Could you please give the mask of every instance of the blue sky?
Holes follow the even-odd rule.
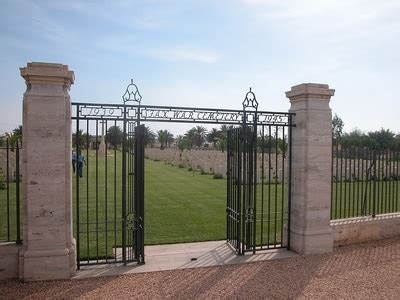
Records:
[[[195,0],[89,1],[1,0],[0,21],[0,133],[12,129],[21,123],[22,100],[25,84],[19,73],[19,68],[32,61],[59,62],[67,65],[75,72],[76,82],[71,91],[72,101],[121,103],[121,97],[131,77],[135,80],[146,104],[239,108],[246,92],[251,85],[263,110],[288,111],[289,103],[284,94],[293,85],[305,82],[326,83],[337,90],[330,107],[344,120],[346,131],[357,127],[366,131],[388,128],[400,134],[400,102],[399,98],[400,76],[400,0],[369,1],[359,0],[338,1],[320,0],[299,1],[243,0],[221,1]],[[182,131],[172,125],[169,129],[176,133]],[[155,130],[167,125],[154,125]]]

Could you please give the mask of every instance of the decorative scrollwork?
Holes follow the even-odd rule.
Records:
[[[97,119],[120,120],[125,119],[128,121],[167,122],[196,123],[218,124],[241,125],[244,123],[253,124],[256,122],[259,125],[275,125],[290,126],[290,114],[282,112],[251,111],[222,109],[200,108],[177,107],[157,106],[146,105],[142,106],[134,105],[98,104],[73,103],[73,107],[77,107],[79,119]]]
[[[187,108],[147,107],[145,106],[140,108],[140,119],[146,121],[156,121],[185,122],[214,123],[218,123],[239,124],[242,120],[244,114],[240,111],[231,111],[217,110],[205,109]]]
[[[246,108],[254,108],[256,111],[258,108],[258,103],[255,95],[253,91],[252,93],[252,89],[251,86],[249,92],[247,92],[244,100],[242,104],[243,104],[243,109],[246,110]]]
[[[132,101],[136,102],[140,105],[142,97],[140,93],[136,84],[134,84],[133,79],[131,79],[131,83],[128,85],[126,90],[123,96],[122,96],[124,103],[129,102],[127,101]]]
[[[114,119],[118,119],[123,118],[123,107],[116,106],[98,105],[91,105],[87,104],[89,105],[83,105],[79,107],[79,117],[82,118],[89,118]]]
[[[267,112],[258,112],[257,115],[257,122],[261,124],[271,124],[284,125],[289,123],[289,114],[265,113]]]

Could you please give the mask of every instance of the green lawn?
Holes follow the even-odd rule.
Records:
[[[145,245],[214,240],[222,240],[226,238],[226,179],[213,179],[213,175],[205,175],[167,164],[163,162],[145,159]],[[84,177],[79,179],[79,188],[80,252],[81,257],[100,258],[107,256],[112,256],[112,246],[122,244],[121,235],[121,151],[113,151],[108,154],[106,162],[105,157],[96,157],[93,152],[85,153],[89,158],[84,170]],[[261,187],[258,192],[257,223],[263,222],[263,226],[258,225],[257,234],[257,243],[261,243],[261,234],[263,243],[269,240],[279,243],[281,239],[281,207],[282,189],[281,185],[277,185],[276,204],[278,212],[276,216],[277,222],[274,221],[275,195],[275,185],[264,186],[264,199],[270,194],[273,200],[268,207],[266,200],[261,204]],[[73,194],[75,198],[76,178],[74,175],[73,180]],[[76,220],[76,201],[74,197],[74,220]],[[267,223],[268,211],[272,217]],[[74,227],[76,237],[77,223]]]

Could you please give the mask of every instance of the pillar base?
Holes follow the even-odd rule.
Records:
[[[69,249],[68,248],[53,250],[38,250],[30,251],[30,250],[20,253],[19,262],[19,266],[20,270],[19,274],[19,278],[27,282],[32,281],[57,280],[64,279],[69,279],[75,275],[76,271],[76,258],[75,245]]]
[[[291,230],[290,235],[290,249],[295,252],[301,255],[308,255],[329,253],[333,252],[333,233],[331,228],[327,229],[329,230],[314,232],[296,232]]]

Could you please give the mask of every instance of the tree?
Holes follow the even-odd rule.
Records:
[[[79,142],[79,148],[82,149],[86,147],[88,135],[85,133],[83,133],[83,130],[79,130],[78,132]],[[75,147],[77,146],[76,132],[72,133],[72,146]]]
[[[13,128],[13,133],[15,136],[17,140],[17,141],[21,141],[22,143],[22,125],[19,125],[19,126],[14,129]]]
[[[286,154],[288,149],[288,145],[286,137],[285,140],[279,138],[278,141],[278,147],[282,154],[283,159],[287,158],[286,157]]]
[[[368,133],[369,146],[373,149],[380,150],[391,149],[393,145],[394,147],[395,141],[395,133],[394,133],[388,129],[384,130],[386,129],[381,128],[381,130]]]
[[[221,138],[225,138],[226,140],[228,130],[232,129],[233,127],[234,126],[230,125],[229,126],[224,124],[222,126],[221,124],[220,131]]]
[[[217,148],[223,152],[226,150],[227,146],[227,141],[228,131],[234,128],[232,125],[225,125],[225,124],[220,126],[220,132],[217,143]]]
[[[146,148],[148,145],[153,146],[156,140],[156,136],[155,134],[149,127],[145,126],[144,129],[144,144]]]
[[[1,147],[5,146],[6,142],[6,136],[5,135],[1,135],[0,138],[0,147]]]
[[[12,132],[6,133],[5,134],[6,139],[8,139],[10,147],[11,147],[11,151],[14,151],[14,149],[16,146],[22,142],[22,126],[20,125],[14,129],[13,130]]]
[[[219,138],[222,136],[220,131],[218,129],[214,128],[213,127],[209,133],[208,133],[206,137],[208,142],[213,144],[213,146],[215,149]]]
[[[20,125],[14,129],[13,132],[15,135],[16,135],[20,138],[22,138],[22,125]]]
[[[286,152],[287,149],[284,144],[280,144],[282,143],[281,139],[277,139],[275,133],[271,132],[271,135],[268,134],[270,133],[264,134],[264,138],[262,137],[262,133],[260,130],[259,135],[257,138],[257,145],[261,152],[272,154],[270,153],[274,153],[279,149],[282,151]]]
[[[355,129],[348,133],[344,133],[340,139],[340,143],[343,148],[358,147],[364,147],[368,145],[368,139],[366,135],[360,130],[359,129]]]
[[[171,133],[167,130],[159,130],[157,133],[157,139],[160,144],[160,149],[162,150],[173,142],[173,134]]]
[[[193,147],[195,138],[195,128],[193,128],[189,130],[185,133],[184,137],[186,140],[187,145],[187,149],[191,149]]]
[[[178,135],[176,139],[176,143],[179,150],[182,151],[185,149],[190,149],[190,144],[187,137],[186,136]]]
[[[193,128],[194,136],[193,135],[194,141],[194,145],[198,146],[196,147],[201,147],[203,144],[205,140],[206,133],[206,129],[202,126],[197,126]]]
[[[342,135],[344,124],[343,120],[336,114],[335,114],[332,120],[332,123],[333,137],[336,141],[339,140]]]
[[[167,132],[167,146],[170,147],[171,147],[171,145],[175,140],[173,134],[169,132]]]
[[[383,150],[388,149],[395,150],[399,142],[396,137],[395,133],[394,133],[388,129],[382,129],[378,131],[372,131],[367,134],[358,129],[355,129],[348,133],[344,133],[341,138],[341,144],[343,148],[358,147],[364,147],[375,150]]]
[[[224,138],[220,138],[217,142],[217,149],[223,152],[227,149],[227,139]]]
[[[109,127],[107,132],[106,137],[107,142],[111,144],[114,148],[115,149],[117,149],[118,146],[121,145],[123,138],[123,133],[120,128],[119,126],[112,126],[110,127]]]
[[[392,150],[396,151],[400,151],[400,134],[397,134],[395,137],[394,142],[393,140]]]

